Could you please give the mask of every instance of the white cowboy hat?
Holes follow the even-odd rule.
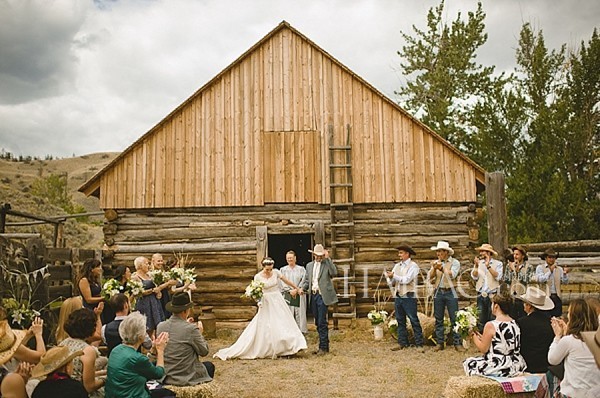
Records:
[[[600,369],[600,327],[594,332],[582,332],[581,335],[583,340],[586,344],[592,353],[597,365]]]
[[[324,256],[325,254],[325,250],[322,244],[316,244],[313,250],[307,250],[317,256]]]
[[[546,293],[542,290],[536,287],[532,286],[528,286],[524,295],[520,295],[519,298],[523,301],[527,303],[540,310],[550,310],[554,308],[554,304],[550,298],[546,296]]]
[[[449,252],[450,256],[454,254],[454,250],[450,247],[449,243],[445,241],[438,241],[437,244],[437,246],[433,246],[432,245],[431,250],[435,251],[440,250],[444,250],[448,252]]]

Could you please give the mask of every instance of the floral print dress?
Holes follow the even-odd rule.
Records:
[[[464,370],[467,375],[475,375],[505,377],[512,377],[522,373],[525,369],[526,365],[524,360],[520,353],[520,329],[514,320],[509,322],[504,322],[491,320],[496,330],[488,352],[484,356],[467,358],[463,363]]]

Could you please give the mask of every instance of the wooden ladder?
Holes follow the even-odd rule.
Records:
[[[329,124],[329,172],[331,228],[331,259],[338,269],[338,276],[342,271],[342,275],[333,279],[337,291],[338,303],[334,304],[332,316],[335,330],[339,328],[338,322],[340,318],[356,320],[355,259],[355,238],[354,233],[352,159],[351,132],[350,125],[346,125],[346,143],[337,146],[334,141],[333,126]]]

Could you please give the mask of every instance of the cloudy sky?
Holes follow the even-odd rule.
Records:
[[[0,149],[16,154],[44,156],[48,154],[63,157],[103,151],[121,151],[152,127],[178,105],[281,22],[285,20],[385,94],[394,99],[393,93],[404,81],[398,70],[399,59],[396,53],[404,44],[399,31],[410,32],[413,24],[424,28],[427,10],[440,2],[436,0],[91,0],[0,0]],[[514,53],[521,24],[528,22],[543,30],[547,45],[553,49],[563,43],[575,48],[582,40],[589,40],[594,27],[600,27],[600,0],[483,0],[489,38],[478,59],[486,65],[496,65],[499,70],[511,70],[514,66]],[[476,8],[476,0],[446,0],[447,21],[453,20],[460,9],[464,14]]]

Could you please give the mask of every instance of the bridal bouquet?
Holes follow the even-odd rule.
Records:
[[[125,291],[124,293],[130,297],[134,297],[132,298],[138,297],[142,295],[144,291],[143,283],[137,280],[128,280],[125,286]]]
[[[453,330],[458,334],[464,339],[477,327],[477,323],[478,319],[477,310],[475,307],[467,307],[467,308],[457,311],[456,316],[456,323]]]
[[[375,326],[381,324],[385,322],[388,316],[388,315],[387,311],[383,310],[378,310],[374,309],[369,312],[367,316],[373,326]]]
[[[260,302],[263,296],[263,292],[264,284],[263,282],[254,281],[254,280],[246,287],[245,292],[241,297],[246,297],[254,299],[256,302]]]

